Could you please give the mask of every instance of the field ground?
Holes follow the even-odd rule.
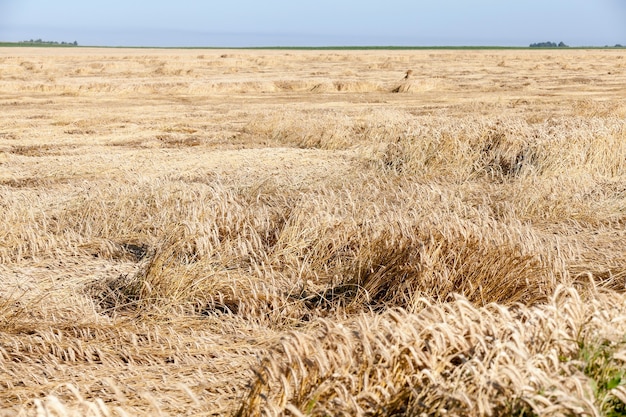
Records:
[[[74,416],[177,415],[624,415],[626,408],[626,56],[619,50],[513,50],[325,51],[0,48],[0,415]]]

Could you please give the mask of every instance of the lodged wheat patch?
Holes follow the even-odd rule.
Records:
[[[626,407],[626,303],[626,125],[624,121],[626,69],[619,51],[283,51],[48,49],[0,49],[0,107],[6,116],[0,134],[0,415],[105,416],[148,415],[370,415],[623,415]]]
[[[256,367],[256,376],[244,401],[236,415],[470,415],[595,415],[624,413],[626,391],[621,383],[626,350],[623,325],[624,297],[599,295],[591,302],[581,299],[578,292],[560,287],[549,302],[532,308],[519,305],[509,310],[494,303],[478,309],[462,298],[441,305],[422,298],[419,312],[411,314],[403,310],[391,310],[379,315],[366,314],[344,322],[322,321],[319,329],[311,334],[295,331],[286,336]],[[607,322],[620,323],[616,328]]]

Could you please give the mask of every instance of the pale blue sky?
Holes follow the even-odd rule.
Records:
[[[384,0],[378,1],[356,0],[173,0],[0,0],[0,41],[16,41],[40,38],[46,40],[77,42],[81,45],[140,46],[323,46],[346,45],[482,45],[527,46],[531,43],[547,41],[564,42],[572,46],[597,46],[626,44],[626,0],[467,0]]]

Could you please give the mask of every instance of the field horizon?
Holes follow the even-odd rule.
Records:
[[[325,45],[309,46],[305,45],[295,46],[268,45],[264,46],[154,46],[92,45],[74,45],[68,42],[64,44],[59,43],[18,41],[0,41],[0,47],[40,48],[86,48],[109,49],[132,49],[193,50],[245,50],[310,50],[314,51],[335,50],[381,50],[385,51],[404,50],[516,50],[561,50],[565,49],[584,50],[624,49],[626,46],[618,45],[578,45],[562,47],[557,46],[551,47],[537,47],[517,45],[464,45],[351,45]]]
[[[538,48],[300,49],[0,47],[0,217],[0,416],[257,415],[352,415],[375,416],[452,415],[541,416],[574,415],[614,416],[626,414],[626,86],[626,59],[619,49]]]

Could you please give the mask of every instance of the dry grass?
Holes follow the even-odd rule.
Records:
[[[146,415],[623,415],[626,407],[626,290],[626,128],[625,63],[618,51],[404,51],[348,52],[37,49],[0,49],[0,103],[5,119],[0,128],[0,402],[0,415],[105,416]]]

